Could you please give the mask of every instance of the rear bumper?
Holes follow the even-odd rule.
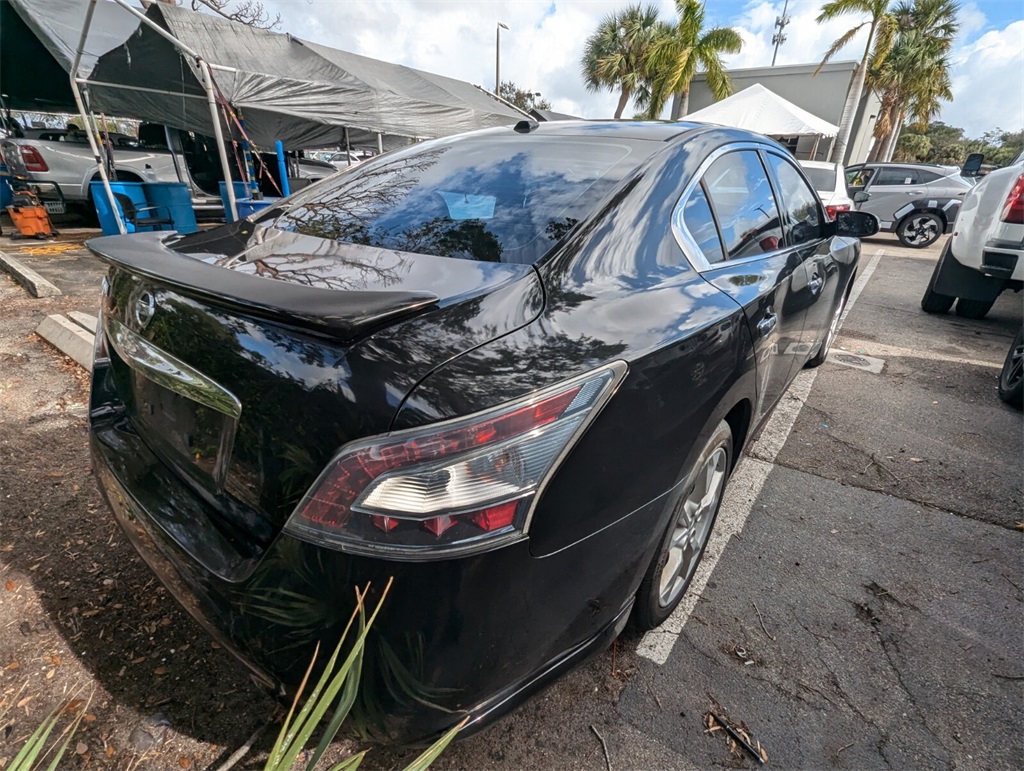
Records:
[[[239,555],[225,578],[208,569],[182,545],[201,541],[209,548],[210,537],[197,538],[196,528],[212,532],[215,526],[188,518],[192,505],[178,506],[182,498],[154,480],[160,476],[157,462],[124,418],[92,415],[91,447],[97,480],[117,520],[138,552],[186,610],[216,639],[242,661],[262,683],[283,694],[299,681],[317,643],[333,648],[354,606],[354,587],[372,583],[371,606],[390,576],[396,580],[369,638],[360,696],[352,717],[378,739],[405,744],[428,740],[470,714],[470,733],[506,713],[567,670],[609,645],[624,626],[648,556],[638,534],[654,532],[661,507],[653,504],[600,533],[554,555],[539,559],[530,555],[528,541],[482,555],[429,563],[399,563],[342,554],[280,535],[258,559]],[[153,505],[154,488],[167,499],[167,505]],[[630,542],[637,545],[631,558],[623,556]]]
[[[1005,288],[1012,288],[1020,282],[1011,278],[1015,273],[1019,273],[1024,266],[1021,254],[1015,254],[1002,249],[985,249],[980,257],[980,264],[964,264],[953,251],[954,236],[947,241],[935,270],[934,291],[940,294],[975,301],[993,301]]]

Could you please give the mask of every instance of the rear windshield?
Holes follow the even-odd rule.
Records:
[[[836,187],[836,168],[821,168],[803,167],[803,171],[811,182],[816,191],[834,191]]]
[[[424,144],[330,178],[257,219],[262,224],[332,240],[398,250],[479,261],[532,264],[594,208],[598,201],[630,170],[636,167],[660,143],[632,140],[595,141],[585,137],[522,135],[496,137],[492,135]]]

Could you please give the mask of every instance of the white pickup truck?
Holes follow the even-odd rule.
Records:
[[[144,123],[140,126],[138,139],[122,134],[110,133],[113,163],[118,180],[129,182],[184,182],[189,188],[194,208],[198,216],[220,217],[224,211],[217,184],[223,177],[213,140],[187,131],[168,129],[161,125]],[[89,183],[100,178],[88,141],[83,133],[61,129],[19,129],[1,141],[3,154],[14,173],[34,181],[56,184],[68,205],[92,212]],[[302,158],[290,174],[315,181],[336,171],[329,163]],[[276,172],[276,161],[270,167]]]
[[[956,301],[956,315],[979,320],[988,313],[999,294],[1005,289],[1020,291],[1024,286],[1024,151],[1009,166],[993,171],[981,179],[965,197],[954,226],[954,230],[940,257],[921,301],[922,309],[929,313],[946,313]]]

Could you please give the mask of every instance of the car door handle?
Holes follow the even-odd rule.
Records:
[[[769,336],[776,326],[778,322],[777,316],[773,310],[769,310],[764,317],[757,324],[757,328],[759,333],[762,338]]]
[[[920,196],[925,195],[925,191],[921,190],[916,190],[912,191],[908,191],[907,194],[910,195]]]

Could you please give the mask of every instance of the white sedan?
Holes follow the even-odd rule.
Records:
[[[799,162],[822,202],[830,219],[834,219],[837,211],[849,211],[853,209],[854,203],[847,193],[845,171],[842,165],[837,163],[805,160]]]

